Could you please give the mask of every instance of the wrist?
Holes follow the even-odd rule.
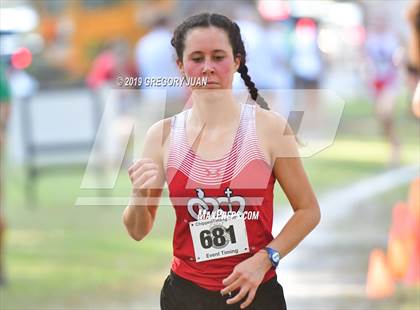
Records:
[[[269,270],[272,266],[268,253],[263,249],[260,250],[254,254],[254,257],[258,258],[265,272]]]
[[[139,209],[135,207],[143,207],[147,206],[146,201],[147,198],[145,197],[140,196],[133,194],[132,194],[129,199],[129,206],[134,207],[137,209]]]
[[[147,189],[133,188],[132,187],[131,194],[131,198],[134,199],[139,199],[147,197],[148,191]]]
[[[275,249],[271,247],[267,246],[263,249],[266,252],[268,256],[272,266],[275,268],[277,268],[281,257],[280,253]]]

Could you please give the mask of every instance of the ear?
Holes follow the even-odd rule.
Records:
[[[235,58],[234,60],[235,64],[235,68],[236,70],[234,71],[237,71],[240,65],[241,59],[241,55],[238,53]]]
[[[184,73],[184,67],[182,62],[178,59],[177,58],[176,63],[177,65],[182,74]]]

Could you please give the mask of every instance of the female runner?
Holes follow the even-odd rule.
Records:
[[[278,282],[275,271],[280,259],[287,255],[320,221],[320,212],[318,203],[298,156],[294,135],[284,119],[271,111],[250,78],[246,64],[246,53],[238,25],[223,15],[204,13],[188,18],[176,28],[171,42],[176,51],[178,68],[186,78],[207,77],[207,85],[192,85],[192,107],[170,118],[159,121],[148,130],[142,157],[131,166],[128,171],[132,186],[132,197],[123,215],[124,224],[130,236],[139,242],[151,231],[156,215],[163,186],[167,181],[170,199],[177,215],[173,239],[173,259],[170,274],[165,281],[161,294],[160,307],[165,310],[210,309],[287,309],[282,287]],[[273,189],[275,181],[279,183],[291,204],[294,214],[276,237],[272,237],[273,207]],[[232,93],[232,80],[235,72],[239,72],[249,90],[251,99],[246,103],[238,103]]]

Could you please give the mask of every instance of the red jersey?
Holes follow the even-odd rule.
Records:
[[[169,152],[166,174],[170,198],[176,213],[176,222],[173,239],[173,253],[172,270],[178,275],[193,282],[206,289],[216,291],[225,288],[221,281],[230,274],[235,266],[263,248],[273,239],[272,233],[273,211],[273,191],[275,180],[271,167],[266,161],[258,143],[255,122],[255,104],[241,104],[241,113],[240,124],[235,136],[234,142],[230,152],[220,159],[216,160],[204,160],[194,153],[187,140],[185,126],[189,110],[185,110],[172,118]],[[196,221],[201,210],[210,211],[217,210],[242,212],[245,223],[248,247],[244,248],[246,253],[220,258],[215,258],[205,261],[197,261],[193,243],[193,236],[190,229],[190,223]],[[272,267],[264,276],[263,283],[275,276],[275,271]]]

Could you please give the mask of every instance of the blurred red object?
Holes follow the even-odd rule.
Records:
[[[379,249],[374,249],[370,254],[367,278],[366,290],[366,294],[369,299],[381,299],[385,298],[390,297],[395,293],[395,285],[388,266],[387,263],[386,257],[383,251]]]
[[[32,62],[32,53],[26,48],[20,48],[14,52],[11,57],[11,61],[12,65],[15,69],[24,69],[28,67],[29,67]]]
[[[388,246],[387,255],[389,267],[394,279],[398,280],[402,279],[408,270],[411,250],[413,246],[415,238],[415,234],[416,220],[414,215],[409,208],[404,202],[397,202],[392,211],[392,221],[388,239]]]
[[[87,77],[86,82],[88,86],[93,89],[99,87],[105,82],[110,80],[114,77],[115,73],[116,59],[115,55],[111,51],[107,51],[102,53],[96,58],[90,71]]]
[[[407,272],[403,280],[403,283],[408,286],[412,286],[419,285],[420,283],[420,239],[418,235],[413,245],[412,250],[410,254],[410,258]],[[417,229],[420,229],[420,226],[417,226]]]
[[[270,21],[274,21],[283,20],[289,18],[290,14],[290,10],[289,3],[285,1],[260,0],[259,0],[257,4],[257,6],[258,10],[263,18]]]
[[[303,29],[308,28],[312,30],[316,30],[317,27],[315,21],[309,18],[302,18],[298,20],[296,24],[296,29],[297,31]]]

